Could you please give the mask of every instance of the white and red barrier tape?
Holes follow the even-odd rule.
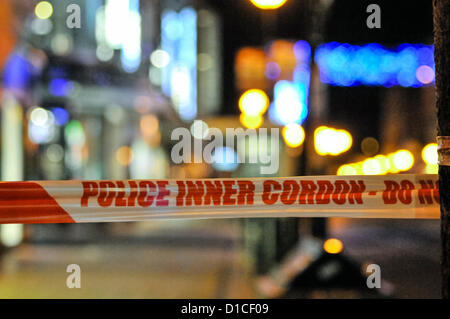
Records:
[[[138,221],[160,218],[177,219],[182,218],[234,218],[267,217],[345,217],[368,218],[439,218],[439,202],[438,175],[388,175],[384,176],[317,176],[274,178],[207,179],[185,180],[163,180],[47,181],[0,182],[0,223],[65,223],[98,222]]]

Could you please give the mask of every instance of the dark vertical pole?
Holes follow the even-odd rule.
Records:
[[[275,250],[273,255],[275,262],[280,262],[293,247],[297,244],[299,237],[298,229],[299,219],[297,218],[278,218],[276,219],[271,219],[267,220],[267,229],[272,230],[275,235],[273,239],[276,243],[274,247]],[[278,26],[277,27],[278,19],[278,10],[260,10],[261,12],[263,39],[263,45],[267,45],[272,40],[276,38]]]
[[[314,57],[315,51],[319,44],[322,43],[325,35],[326,10],[329,8],[321,1],[313,0],[308,0],[307,5],[309,31],[308,34],[308,41],[311,46],[311,58],[310,67],[311,71],[309,100],[311,109],[316,106],[311,104],[313,94],[316,94],[318,88],[313,87],[318,81],[316,82],[313,77],[319,77],[319,72],[314,72]],[[311,227],[311,232],[312,236],[325,240],[328,235],[328,218],[316,218],[318,217],[312,219]],[[305,130],[310,137],[313,136],[313,127],[325,119],[316,116],[315,119],[311,113],[305,123]],[[308,168],[307,158],[308,156],[308,152],[313,152],[314,146],[313,142],[309,144],[304,143],[303,159],[304,161],[303,166],[304,172],[300,175],[305,175],[313,173]],[[321,174],[327,172],[313,172]]]
[[[434,37],[435,53],[436,75],[436,102],[438,117],[438,136],[450,136],[450,0],[433,0],[434,18]],[[450,166],[445,166],[441,165],[439,169],[439,182],[441,209],[441,243],[442,247],[441,260],[442,286],[442,296],[447,300],[450,296],[450,232],[449,228],[450,206]]]

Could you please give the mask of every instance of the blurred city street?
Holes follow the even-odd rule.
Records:
[[[440,298],[441,277],[439,272],[440,266],[440,221],[412,220],[396,220],[338,219],[331,228],[332,235],[342,240],[345,245],[345,253],[364,264],[373,263],[378,264],[381,268],[382,278],[391,284],[395,296],[401,298]]]
[[[0,0],[0,225],[0,298],[437,298],[441,297],[438,161],[436,118],[438,64],[435,60],[432,1],[426,0],[409,1],[323,0]],[[373,264],[380,266],[382,287],[371,289],[366,285],[367,266]],[[66,286],[68,264],[81,268],[81,289]]]
[[[233,224],[194,222],[187,231],[177,227],[173,228],[169,222],[165,222],[161,231],[157,231],[151,236],[118,236],[114,239],[105,238],[94,245],[74,243],[68,244],[44,244],[38,245],[26,244],[8,254],[1,259],[0,282],[0,298],[231,298],[254,298],[249,273],[242,250],[238,247],[239,234]],[[82,276],[82,289],[69,289],[66,285],[66,266],[73,263],[80,265]],[[183,223],[184,228],[190,223]]]
[[[147,223],[132,238],[124,234],[115,238],[100,238],[96,244],[82,243],[59,244],[55,243],[39,244],[26,244],[6,254],[0,261],[0,298],[253,298],[258,296],[254,288],[254,275],[242,247],[239,226],[235,223],[221,223],[217,221],[194,221],[187,223],[159,222],[157,231],[151,222]],[[334,219],[331,224],[331,234],[343,241],[345,254],[364,265],[372,262],[381,266],[383,286],[397,298],[440,298],[439,253],[439,222],[433,221]],[[82,289],[69,289],[66,285],[66,266],[72,263],[80,265],[82,273]],[[348,297],[350,294],[338,294],[333,297]],[[361,297],[357,291],[349,296]],[[152,229],[152,236],[144,234]]]

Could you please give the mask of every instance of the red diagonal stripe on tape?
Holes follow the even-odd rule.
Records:
[[[0,223],[21,223],[25,224],[44,223],[72,223],[76,222],[70,216],[45,190],[42,186],[34,182],[8,182],[4,183],[0,182]]]

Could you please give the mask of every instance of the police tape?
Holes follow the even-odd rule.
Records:
[[[177,219],[232,218],[276,217],[344,217],[367,218],[439,218],[439,200],[438,175],[404,175],[369,176],[318,176],[271,178],[203,179],[175,180],[149,180],[51,181],[0,182],[0,223],[66,223],[140,221],[160,218]]]

